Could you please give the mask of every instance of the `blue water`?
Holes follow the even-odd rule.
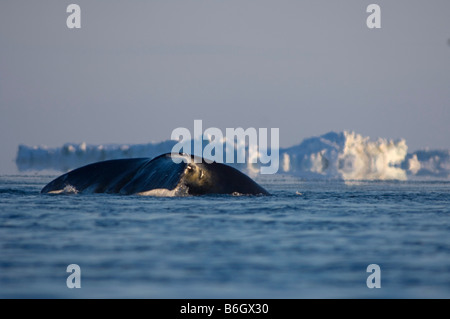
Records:
[[[0,297],[5,298],[388,298],[450,298],[450,182],[372,182],[302,181],[278,175],[259,182],[274,195],[266,197],[213,196],[169,198],[108,195],[40,195],[39,190],[55,176],[0,176]],[[78,264],[81,270],[81,288],[69,289],[66,284],[68,264]],[[379,264],[381,288],[368,288],[365,281],[370,274],[365,270],[369,264]]]

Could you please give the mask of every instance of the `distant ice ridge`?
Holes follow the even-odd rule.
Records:
[[[19,171],[36,170],[46,170],[67,171],[91,163],[105,160],[125,158],[132,158],[147,157],[151,158],[170,151],[172,147],[176,144],[176,141],[168,140],[160,143],[138,144],[117,144],[95,145],[89,145],[85,143],[66,143],[61,147],[51,148],[44,146],[33,146],[19,145],[16,163]]]
[[[340,133],[330,132],[321,136],[304,139],[300,144],[287,148],[279,149],[279,173],[292,175],[306,179],[376,180],[404,180],[417,177],[446,179],[450,178],[450,150],[429,150],[407,153],[408,148],[405,139],[394,140],[382,139],[372,140],[354,132],[345,131]],[[139,144],[129,144],[89,145],[85,143],[78,144],[68,143],[61,147],[51,148],[43,146],[19,146],[16,162],[20,171],[33,170],[50,170],[65,171],[94,162],[110,159],[137,157],[154,157],[163,153],[170,152],[177,141],[168,140],[159,143]],[[260,164],[249,164],[230,164],[233,166],[252,175],[259,171]],[[237,145],[237,148],[247,150],[247,159],[258,158],[259,154],[256,148],[249,149],[246,145]],[[203,148],[210,143],[206,139],[202,144]],[[190,147],[194,152],[194,140]],[[225,150],[226,140],[222,141]]]

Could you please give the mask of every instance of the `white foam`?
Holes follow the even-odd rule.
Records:
[[[160,188],[142,192],[137,193],[134,195],[145,196],[166,197],[173,197],[188,196],[188,187],[182,184],[180,184],[172,190],[164,189]]]
[[[153,189],[149,191],[141,192],[140,192],[135,195],[143,196],[147,196],[164,197],[173,197],[177,196],[177,192],[176,190],[160,189]]]
[[[74,186],[70,185],[66,185],[63,189],[58,190],[54,190],[47,193],[49,194],[77,194],[78,192],[78,191]]]

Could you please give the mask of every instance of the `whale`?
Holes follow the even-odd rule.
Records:
[[[132,158],[108,160],[94,163],[75,169],[60,176],[50,182],[42,188],[41,194],[56,194],[79,193],[87,194],[100,193],[129,195],[168,196],[200,195],[213,194],[248,195],[270,195],[269,192],[244,173],[228,165],[207,160],[201,157],[184,153],[166,153],[153,158]]]

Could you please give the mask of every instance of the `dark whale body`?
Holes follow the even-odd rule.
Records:
[[[98,193],[151,195],[164,194],[172,196],[214,194],[270,195],[267,191],[249,177],[238,170],[227,165],[215,162],[209,163],[203,159],[192,155],[172,153],[167,153],[152,159],[146,158],[138,158],[111,160],[94,163],[78,168],[60,176],[42,188],[41,193]]]

